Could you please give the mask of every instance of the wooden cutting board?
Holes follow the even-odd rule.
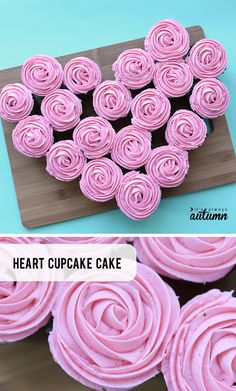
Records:
[[[30,228],[98,213],[116,208],[116,204],[114,200],[104,203],[92,202],[82,195],[77,180],[69,183],[58,181],[47,174],[45,170],[45,158],[38,159],[28,158],[23,156],[14,150],[11,138],[11,132],[15,125],[2,120],[10,161],[22,222],[26,227]],[[223,116],[212,121],[213,130],[208,136],[206,141],[202,147],[190,153],[190,171],[184,183],[176,188],[163,190],[163,197],[177,195],[231,183],[236,181],[236,160],[225,116]],[[103,80],[114,78],[111,66],[121,52],[127,49],[137,47],[143,48],[144,39],[143,38],[64,56],[58,58],[59,62],[64,66],[67,61],[76,56],[87,56],[99,64],[102,70]],[[20,81],[20,66],[0,71],[0,89],[6,84]],[[92,93],[82,97],[83,117],[95,114],[92,107]],[[191,45],[205,36],[201,27],[195,26],[187,29],[190,35]],[[171,100],[172,112],[182,108],[188,108],[187,97]],[[164,133],[165,127],[153,133],[153,147],[164,144]],[[130,123],[131,116],[113,122],[114,129],[118,130]],[[55,137],[57,141],[62,138],[71,138],[72,131],[62,133],[55,132]],[[39,105],[35,112],[39,112]],[[41,98],[37,98],[38,104]]]

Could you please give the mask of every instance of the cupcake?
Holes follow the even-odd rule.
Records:
[[[236,352],[236,298],[232,297],[232,292],[222,292],[216,289],[214,289],[197,296],[182,307],[177,330],[169,347],[168,352],[168,358],[164,360],[162,368],[167,386],[169,391],[231,391],[235,390],[236,378],[235,362]]]
[[[165,20],[157,23],[151,28],[146,37],[144,42],[145,50],[156,60],[161,62],[166,62],[170,60],[177,60],[182,58],[186,55],[189,50],[190,44],[189,35],[186,29],[180,24],[174,20]]]
[[[46,167],[46,171],[52,176],[59,180],[64,181],[71,181],[79,177],[86,163],[86,158],[83,153],[72,140],[64,140],[56,143],[52,145],[46,156],[47,163]]]
[[[166,187],[167,188],[179,186],[184,180],[188,172],[189,167],[188,154],[187,152],[176,147],[170,145],[164,146],[153,149],[145,166],[147,174],[156,182],[162,187]]]
[[[44,55],[40,55],[38,56],[33,56],[27,59],[22,66],[21,75],[22,80],[25,85],[35,94],[40,96],[44,96],[61,87],[63,79],[63,70],[61,65],[55,58]]]
[[[123,213],[129,217],[134,220],[141,220],[146,218],[150,216],[157,208],[160,202],[161,196],[161,191],[159,186],[155,183],[150,175],[143,174],[135,171],[131,171],[124,175],[117,193],[116,198],[117,204]]]
[[[124,84],[127,88],[135,90],[135,89],[139,89],[150,83],[152,81],[155,67],[153,57],[152,59],[151,55],[142,49],[128,49],[121,53],[112,67],[115,75],[116,80]]]
[[[55,284],[48,282],[0,282],[0,343],[17,341],[25,338],[31,335],[37,331],[47,323],[50,317],[51,310],[54,303],[54,292]]]
[[[17,124],[12,133],[12,138],[14,146],[18,152],[26,156],[31,157],[39,158],[46,155],[47,152],[52,145],[54,140],[53,137],[53,129],[47,119],[39,115],[34,115],[22,120]]]
[[[9,84],[4,86],[0,94],[0,116],[5,120],[12,122],[16,122],[24,119],[29,116],[33,109],[34,103],[33,97],[31,91],[23,85],[19,83],[15,83],[13,84]]]
[[[79,123],[82,112],[82,107],[80,99],[75,95],[71,91],[63,89],[58,89],[47,95],[43,100],[41,106],[41,111],[44,117],[48,119],[55,131],[65,131],[70,129],[74,127]]]
[[[207,133],[207,128],[206,124],[203,119],[196,114],[189,110],[178,110],[171,116],[167,123],[165,135],[166,140],[169,144],[181,149],[188,150],[192,150],[197,148],[203,144],[205,140]]]
[[[227,57],[226,52],[223,46],[217,41],[209,39],[201,39],[195,43],[195,45],[191,49],[186,61],[190,67],[191,71],[195,78],[199,79],[210,78],[214,78],[220,75],[226,69],[227,63]]]
[[[134,125],[130,125],[120,130],[116,135],[113,148],[111,154],[112,160],[121,166],[127,169],[132,170],[136,169],[144,165],[147,161],[151,151],[151,133],[145,130],[138,129]]]
[[[88,159],[100,158],[110,153],[113,147],[114,142],[116,133],[115,131],[109,122],[101,117],[87,117],[80,122],[78,126],[74,129],[73,136],[74,141],[83,152]]]
[[[122,117],[126,117],[130,110],[131,100],[132,100],[130,91],[121,83],[118,81],[114,81],[108,80],[103,82],[94,90],[93,95],[93,103],[94,109],[97,115],[102,117],[108,120],[116,120]]]
[[[71,91],[76,94],[85,94],[89,91],[95,89],[101,81],[101,71],[99,67],[95,62],[90,59],[86,57],[77,57],[72,59],[65,65],[64,70],[64,83],[67,88]]]
[[[139,128],[152,131],[157,129],[163,126],[167,121],[170,115],[171,106],[169,101],[165,95],[160,91],[153,88],[143,90],[140,94],[136,95],[132,102],[131,106],[132,120],[132,124]]]
[[[188,65],[182,61],[171,61],[167,63],[157,63],[155,67],[154,77],[153,78],[153,82],[156,88],[160,90],[168,97],[172,98],[179,97],[183,96],[189,92],[192,87],[193,83],[193,76]]]
[[[120,168],[111,160],[107,158],[102,158],[100,159],[95,159],[87,163],[83,169],[81,178],[80,182],[80,186],[81,190],[86,197],[90,199],[95,201],[104,202],[112,199],[115,195],[117,191],[121,181],[122,177],[122,172]]]
[[[139,261],[149,266],[159,274],[175,279],[181,279],[198,283],[204,283],[218,280],[226,275],[236,264],[236,238],[230,237],[142,237],[134,238],[134,243]]]
[[[199,81],[194,87],[192,93],[190,97],[190,105],[193,111],[194,111],[202,117],[205,118],[215,118],[224,114],[228,105],[229,101],[229,93],[226,87],[220,80],[212,78],[206,78]]]
[[[98,390],[125,390],[135,387],[156,375],[159,371],[161,362],[165,356],[166,349],[175,330],[179,315],[179,306],[177,298],[173,290],[155,273],[148,267],[138,264],[136,278],[128,282],[84,282],[64,283],[61,287],[60,294],[53,312],[54,319],[52,331],[49,336],[49,346],[54,359],[71,377],[89,387]]]

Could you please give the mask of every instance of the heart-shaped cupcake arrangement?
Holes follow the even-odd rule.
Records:
[[[179,186],[184,180],[189,168],[188,152],[201,146],[206,138],[207,130],[204,118],[215,118],[224,114],[229,101],[229,94],[225,85],[217,77],[226,69],[227,59],[225,50],[221,44],[215,40],[201,39],[191,49],[188,31],[177,22],[172,20],[165,20],[154,25],[148,33],[145,39],[144,49],[129,49],[120,54],[113,65],[115,80],[102,80],[101,70],[95,62],[86,57],[76,57],[69,61],[63,68],[56,59],[46,56],[32,56],[23,64],[21,72],[22,83],[7,84],[2,90],[0,96],[0,115],[7,121],[18,122],[12,133],[13,142],[17,151],[26,156],[38,158],[46,156],[46,171],[58,180],[67,181],[78,179],[82,193],[91,200],[105,202],[115,197],[120,210],[132,219],[141,220],[152,214],[158,206],[161,198],[161,188]],[[93,107],[97,115],[80,119],[83,109],[81,99],[87,93],[93,91]],[[171,116],[171,104],[169,98],[177,98],[187,96],[192,110],[178,110]],[[165,137],[168,145],[152,148],[152,132],[156,132],[166,124]],[[132,123],[115,133],[112,122],[129,115]],[[42,98],[40,115],[33,113],[35,100],[38,96]],[[68,132],[68,138],[54,143],[55,132]],[[73,140],[69,135],[72,128]]]

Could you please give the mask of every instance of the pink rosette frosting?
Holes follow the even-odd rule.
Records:
[[[34,115],[22,120],[17,124],[12,133],[12,138],[14,146],[16,150],[26,156],[39,158],[45,155],[49,149],[52,145],[54,140],[53,137],[53,129],[47,119],[39,115]]]
[[[34,103],[33,97],[31,92],[28,88],[23,85],[19,83],[8,84],[8,85],[4,86],[0,94],[0,115],[3,119],[8,121],[15,122],[19,121],[25,118],[30,114],[33,109]]]
[[[203,144],[205,140],[207,133],[207,128],[206,124],[203,119],[196,114],[189,110],[178,110],[172,115],[168,121],[165,134],[166,141],[171,145],[186,150],[192,150],[197,148]]]
[[[55,361],[74,379],[91,388],[98,390],[126,390],[132,388],[153,377],[158,373],[168,345],[175,330],[179,317],[179,303],[173,290],[154,272],[144,265],[138,264],[136,277],[128,282],[85,282],[63,283],[57,303],[53,312],[54,317],[53,328],[49,337],[49,345]]]
[[[48,282],[0,282],[0,343],[7,342],[11,342],[23,339],[34,333],[48,322],[51,310],[54,303],[55,294],[54,292],[55,284]]]
[[[71,91],[63,89],[59,89],[50,93],[46,96],[44,98],[41,105],[41,111],[44,117],[48,119],[51,124],[56,131],[65,131],[70,129],[74,127],[79,123],[82,112],[82,105],[80,99],[75,95]]]
[[[80,182],[80,186],[81,190],[86,197],[92,200],[102,202],[108,201],[114,197],[120,184],[122,177],[122,172],[120,168],[111,160],[107,158],[103,158],[99,159],[95,159],[87,163],[84,168],[82,172],[82,176]]]
[[[55,58],[44,55],[39,55],[37,56],[33,56],[27,59],[24,63],[22,67],[21,73],[21,77],[24,84],[34,93],[40,96],[44,96],[61,87],[63,79],[63,70],[61,65]]]
[[[46,156],[47,160],[46,171],[52,176],[59,180],[64,181],[71,181],[79,177],[86,163],[86,158],[83,153],[72,140],[64,140],[56,143],[52,145]]]
[[[76,94],[85,94],[89,91],[95,89],[101,81],[101,71],[99,67],[95,62],[90,59],[86,57],[77,57],[72,59],[65,65],[64,70],[64,83],[67,88]]]
[[[121,83],[118,81],[114,81],[108,80],[103,82],[94,90],[93,95],[93,103],[94,109],[98,116],[103,117],[108,120],[116,120],[122,117],[125,117],[129,113],[132,99],[130,91]]]
[[[190,51],[189,55],[186,60],[190,67],[194,77],[199,79],[216,77],[220,75],[225,69],[227,65],[227,57],[226,52],[223,46],[218,41],[207,39],[202,39],[197,41]]]
[[[122,82],[127,88],[134,89],[138,89],[143,87],[148,84],[152,81],[155,67],[153,59],[150,54],[146,52],[142,49],[128,49],[121,53],[112,67],[115,75],[116,80]]]
[[[120,186],[116,195],[116,200],[119,207],[123,213],[129,217],[134,220],[141,220],[146,218],[150,216],[157,208],[160,202],[161,198],[161,192],[160,188],[153,180],[151,176],[134,171],[131,171],[123,176]]]
[[[66,244],[70,243],[75,244],[118,244],[126,243],[126,240],[127,242],[129,238],[123,237],[100,237],[95,236],[97,237],[42,237],[41,239],[41,243],[59,243]]]
[[[190,68],[186,63],[179,61],[171,61],[167,63],[157,63],[155,69],[153,80],[153,82],[156,88],[161,90],[167,97],[179,97],[183,96],[189,92],[193,84],[193,76],[190,70]]]
[[[204,283],[218,280],[226,275],[236,264],[236,238],[230,237],[142,237],[134,238],[134,243],[139,261],[149,266],[160,274],[175,279],[181,279],[198,283]]]
[[[162,92],[154,88],[150,88],[146,89],[137,95],[133,100],[131,106],[131,112],[133,116],[132,120],[132,124],[140,128],[152,131],[157,129],[163,126],[167,121],[170,115],[171,106],[169,101],[167,97]]]
[[[147,163],[145,167],[147,174],[151,176],[154,181],[158,183],[161,187],[165,187],[167,188],[179,186],[184,180],[189,168],[188,153],[185,151],[173,146],[167,145],[169,146],[164,146],[153,149],[150,155]]]
[[[205,79],[201,80],[194,86],[192,93],[190,97],[190,103],[192,110],[204,118],[215,118],[224,114],[228,105],[229,101],[229,93],[226,87],[220,80],[212,78]]]
[[[19,244],[36,243],[40,243],[40,238],[38,237],[7,237],[3,236],[5,237],[0,237],[0,243],[7,244]]]
[[[86,118],[82,120],[74,130],[73,134],[73,138],[75,142],[84,153],[86,157],[90,159],[99,158],[108,154],[111,152],[114,142],[116,133],[115,131],[109,122],[101,117],[95,117],[91,116]]]
[[[136,169],[144,165],[147,161],[151,151],[151,132],[137,128],[133,125],[129,125],[119,131],[116,135],[114,145],[111,154],[112,160],[121,166],[131,170]]]
[[[146,37],[144,44],[145,48],[155,60],[160,61],[176,60],[182,58],[189,51],[190,43],[189,39],[189,35],[186,29],[180,24],[174,20],[163,20],[153,25]]]
[[[167,386],[169,391],[234,391],[236,382],[236,298],[232,297],[232,292],[222,292],[216,289],[214,289],[197,296],[182,307],[179,322],[176,333],[169,347],[168,358],[164,360],[162,368]]]

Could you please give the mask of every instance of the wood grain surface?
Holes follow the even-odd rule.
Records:
[[[15,125],[2,120],[18,202],[22,222],[25,226],[30,228],[98,213],[116,208],[116,204],[114,200],[104,203],[93,202],[83,196],[80,190],[78,180],[69,183],[58,181],[47,174],[45,170],[45,158],[38,159],[28,158],[23,156],[14,150],[10,134]],[[236,160],[225,116],[214,119],[212,124],[213,130],[208,136],[206,141],[202,147],[190,153],[190,171],[184,183],[176,188],[163,190],[163,196],[176,195],[236,182]],[[64,56],[57,58],[63,66],[72,58],[79,55],[86,56],[92,59],[100,65],[102,71],[103,79],[113,79],[112,64],[123,50],[136,47],[143,48],[144,38]],[[0,71],[0,89],[7,83],[20,81],[20,66]],[[82,117],[95,114],[92,107],[92,92],[82,97],[84,113]],[[187,28],[190,35],[191,44],[204,37],[203,29],[198,26]],[[165,143],[164,136],[165,127],[153,133],[153,147],[158,146]],[[171,99],[172,112],[180,108],[188,108],[188,98]],[[117,131],[130,123],[131,116],[113,122],[114,127]],[[72,137],[72,131],[59,133],[54,131],[56,140]],[[36,97],[35,113],[40,113],[40,98]]]

